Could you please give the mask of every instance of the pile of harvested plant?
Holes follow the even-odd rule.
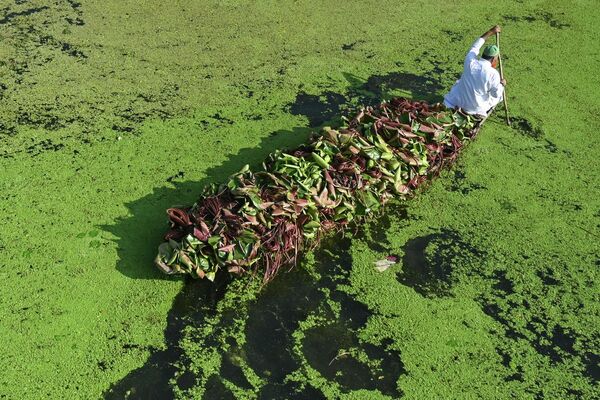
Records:
[[[294,266],[301,251],[317,244],[321,236],[328,231],[342,228],[352,221],[363,219],[394,197],[405,198],[428,179],[436,176],[444,165],[454,161],[465,142],[475,136],[481,123],[459,111],[448,110],[441,104],[430,105],[425,102],[398,98],[375,107],[365,107],[339,129],[325,128],[308,143],[290,151],[276,151],[269,155],[259,171],[253,171],[247,166],[220,185],[207,185],[196,204],[188,208],[169,208],[167,212],[172,226],[159,248],[155,263],[166,274],[186,273],[198,278],[213,280],[220,270],[237,275],[261,273],[265,282],[273,278],[282,265]]]

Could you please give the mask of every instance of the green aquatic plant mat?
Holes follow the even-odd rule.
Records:
[[[335,129],[327,127],[310,139],[308,143],[290,151],[278,150],[268,156],[259,171],[253,171],[247,166],[220,185],[207,185],[193,207],[167,209],[171,226],[158,250],[155,263],[159,269],[168,274],[189,274],[195,277],[213,280],[219,271],[239,275],[260,273],[265,283],[273,278],[282,266],[294,266],[301,252],[316,245],[324,233],[346,227],[351,222],[366,218],[392,198],[406,198],[429,179],[439,174],[441,168],[455,160],[462,146],[477,134],[482,122],[461,112],[447,109],[442,105],[397,98],[374,107],[363,108],[343,125]]]

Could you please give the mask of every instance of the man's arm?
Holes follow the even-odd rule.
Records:
[[[484,33],[481,37],[484,41],[491,36],[501,32],[501,29],[499,25],[496,25]]]
[[[469,66],[470,61],[476,58],[481,48],[487,39],[491,36],[502,31],[498,24],[487,31],[483,34],[475,41],[470,49],[467,54],[465,61],[465,67]]]
[[[489,94],[493,97],[497,99],[497,101],[498,101],[502,100],[503,96],[505,83],[503,83],[497,71],[494,71],[494,73],[491,78],[489,82]]]

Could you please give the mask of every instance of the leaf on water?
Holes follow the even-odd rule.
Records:
[[[397,263],[395,262],[397,261],[392,261],[389,259],[390,257],[374,262],[375,266],[375,268],[378,272],[382,272],[386,271],[389,267]]]

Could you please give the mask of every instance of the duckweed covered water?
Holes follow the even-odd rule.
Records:
[[[597,398],[600,390],[598,288],[600,213],[597,143],[600,77],[594,72],[599,49],[594,37],[599,13],[593,0],[566,4],[560,1],[438,2],[260,2],[214,1],[185,4],[57,1],[31,1],[7,1],[0,9],[0,252],[1,398],[293,398],[361,399],[396,398]],[[273,149],[298,146],[321,124],[332,124],[349,109],[400,94],[437,101],[459,76],[464,54],[476,36],[497,22],[503,26],[502,47],[513,128],[504,125],[501,113],[488,120],[478,139],[467,148],[458,164],[408,203],[391,207],[370,223],[331,238],[305,257],[300,266],[263,289],[254,281],[208,283],[167,278],[154,269],[151,262],[166,226],[165,209],[193,203],[203,184],[220,181],[246,164],[259,164]],[[401,261],[384,272],[376,271],[373,262],[392,254]]]

